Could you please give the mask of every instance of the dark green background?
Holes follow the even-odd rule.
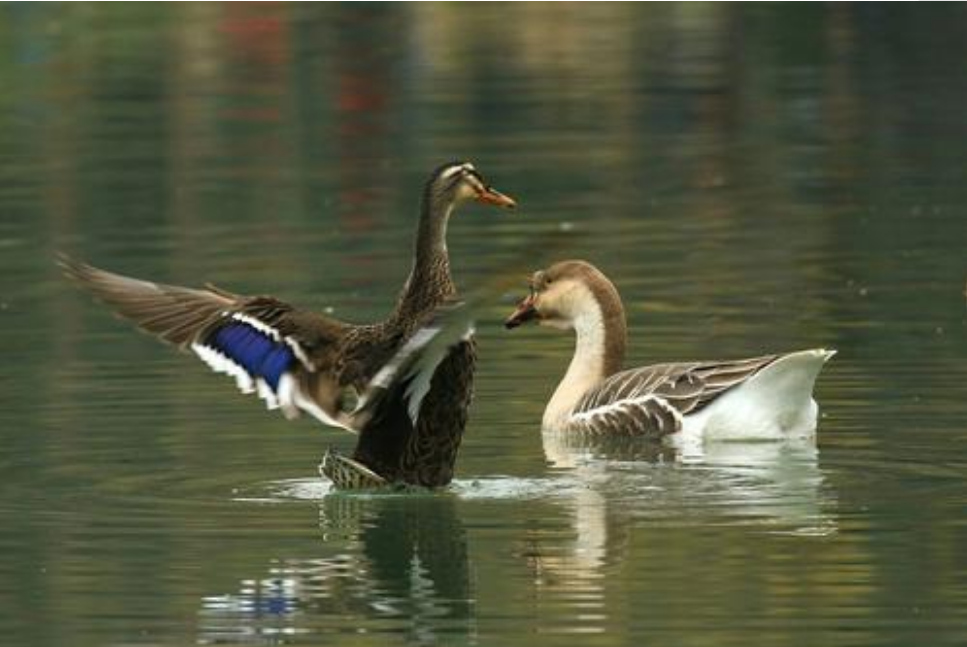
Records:
[[[967,342],[965,336],[967,261],[967,18],[963,5],[540,4],[244,5],[134,3],[41,5],[5,3],[0,12],[0,643],[15,645],[339,644],[624,645],[955,645],[967,642]],[[449,245],[458,282],[467,290],[518,272],[559,257],[585,256],[612,276],[627,301],[635,363],[739,356],[824,345],[841,351],[817,383],[822,412],[818,449],[770,444],[717,446],[699,463],[639,461],[620,453],[591,462],[542,440],[538,427],[544,403],[568,361],[571,340],[542,330],[501,331],[514,294],[493,296],[480,323],[479,389],[452,493],[387,497],[327,496],[314,468],[327,444],[349,449],[353,439],[303,420],[290,425],[193,361],[130,331],[65,283],[52,266],[57,249],[135,276],[272,294],[358,322],[385,316],[408,271],[417,197],[427,171],[450,158],[466,158],[522,206],[512,215],[468,206],[451,223]]]

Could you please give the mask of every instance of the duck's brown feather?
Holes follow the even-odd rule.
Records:
[[[60,256],[58,262],[66,275],[101,301],[113,308],[117,314],[131,321],[140,329],[180,348],[187,348],[199,332],[222,311],[238,306],[241,301],[240,296],[219,290],[185,288],[145,281],[107,272],[65,256]]]
[[[351,325],[317,313],[300,309],[272,297],[236,295],[221,289],[195,289],[140,280],[105,271],[63,256],[59,262],[66,275],[142,330],[184,350],[205,339],[229,317],[237,313],[267,326],[298,347],[300,362],[290,369],[305,395],[332,420],[345,420],[345,425],[360,434],[354,458],[388,481],[433,486],[449,484],[466,421],[472,390],[474,347],[472,339],[455,346],[434,369],[430,391],[423,401],[415,424],[408,412],[409,398],[404,384],[394,386],[377,415],[368,415],[357,422],[339,410],[341,394],[347,387],[363,392],[379,370],[389,361],[411,335],[429,320],[432,312],[423,320],[412,317],[373,325]]]
[[[422,402],[417,419],[413,421],[409,413],[407,391],[411,383],[410,379],[399,380],[361,432],[353,458],[370,467],[389,480],[428,486],[434,486],[449,483],[452,478],[454,465],[467,420],[467,412],[472,399],[476,344],[473,339],[455,345],[432,374],[430,388]]]

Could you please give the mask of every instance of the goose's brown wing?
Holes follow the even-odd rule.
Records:
[[[339,406],[342,395],[337,357],[346,332],[352,327],[330,318],[294,307],[271,297],[241,296],[210,286],[202,290],[145,281],[108,272],[63,256],[58,260],[66,275],[140,329],[182,349],[191,349],[215,371],[232,375],[242,392],[257,392],[270,408],[280,408],[287,417],[296,417],[301,412],[309,413],[326,424],[353,429],[352,421],[341,414]]]
[[[726,391],[744,382],[777,359],[776,354],[736,361],[659,364],[620,372],[610,377],[582,397],[568,420],[568,428],[576,431],[622,435],[647,435],[661,437],[681,430],[683,416],[700,410]]]

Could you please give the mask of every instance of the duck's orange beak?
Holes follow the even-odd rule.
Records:
[[[539,319],[540,315],[535,306],[535,294],[530,294],[518,304],[514,312],[504,322],[505,328],[512,329],[517,327],[525,323]]]
[[[501,193],[490,187],[486,187],[476,195],[476,200],[483,204],[487,204],[509,209],[516,208],[516,201],[510,197]]]

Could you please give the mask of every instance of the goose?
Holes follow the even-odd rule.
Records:
[[[369,325],[352,324],[293,306],[271,296],[244,296],[207,284],[202,288],[188,288],[129,278],[62,256],[59,262],[66,275],[140,329],[183,350],[191,350],[213,370],[234,377],[241,392],[258,394],[270,409],[279,409],[289,420],[305,413],[325,425],[343,428],[359,435],[352,458],[328,449],[319,471],[339,488],[352,489],[402,485],[437,487],[450,483],[472,396],[476,346],[470,328],[432,362],[419,361],[419,352],[436,331],[431,325],[440,310],[456,299],[446,244],[447,224],[456,206],[471,201],[508,209],[516,207],[516,201],[492,188],[470,162],[447,163],[433,171],[423,190],[412,268],[393,310],[384,321]],[[410,368],[415,364],[422,373],[416,376]],[[378,390],[382,398],[368,397]]]
[[[530,280],[530,291],[504,323],[508,330],[529,322],[575,332],[576,344],[571,363],[545,409],[542,425],[545,432],[621,435],[640,435],[688,443],[716,440],[783,439],[793,437],[810,437],[815,433],[818,407],[812,396],[814,382],[823,365],[836,353],[832,350],[814,349],[735,360],[666,363],[623,370],[627,338],[624,308],[616,287],[600,270],[584,260],[566,260],[534,273]]]

